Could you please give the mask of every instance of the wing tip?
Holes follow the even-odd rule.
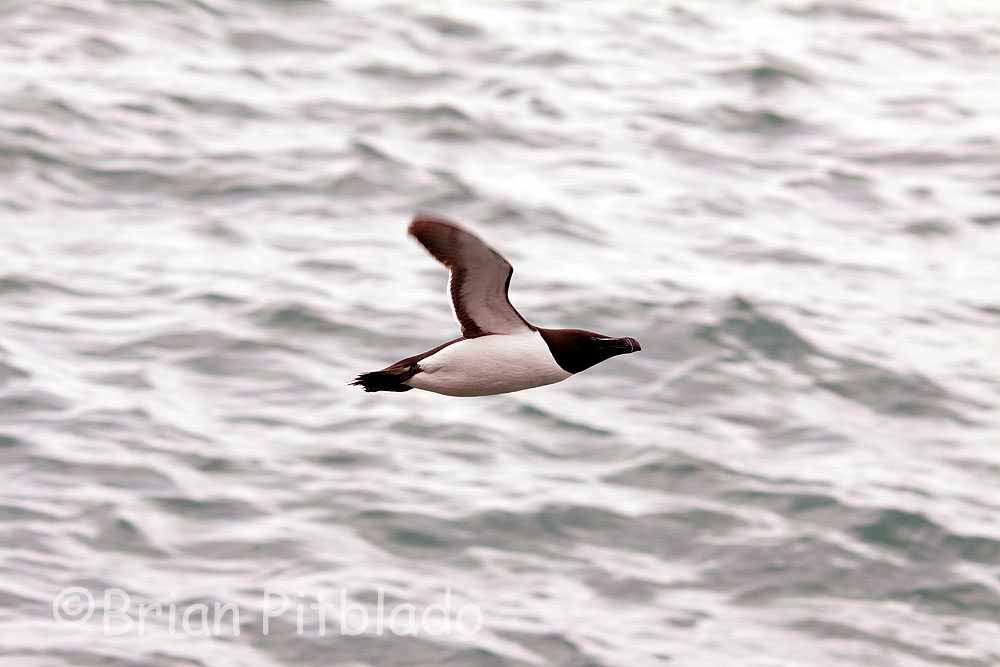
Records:
[[[438,214],[428,212],[418,211],[411,220],[408,229],[409,234],[416,237],[420,233],[429,231],[436,227],[443,226],[449,228],[462,230],[462,227],[453,221]]]

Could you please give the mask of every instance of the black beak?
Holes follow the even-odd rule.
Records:
[[[636,339],[630,337],[610,338],[602,342],[606,345],[608,349],[613,350],[613,354],[623,354],[637,352],[641,350],[641,346]]]

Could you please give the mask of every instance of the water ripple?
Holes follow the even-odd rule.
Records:
[[[0,645],[5,664],[186,666],[220,664],[368,665],[943,664],[997,665],[999,526],[996,517],[998,402],[998,175],[995,17],[966,3],[883,6],[872,1],[785,0],[662,8],[527,1],[438,7],[374,1],[360,11],[333,3],[212,0],[76,3],[44,1],[0,4],[0,56],[7,84],[0,94],[0,208],[12,219],[0,241],[0,466],[0,606],[9,631]],[[466,220],[516,264],[511,300],[542,326],[578,326],[642,340],[643,354],[611,360],[560,384],[511,396],[458,400],[422,393],[364,395],[347,385],[350,378],[455,337],[443,270],[404,234],[414,209]],[[468,637],[301,634],[291,613],[260,633],[269,591],[341,593],[373,613],[380,598],[425,609],[445,591],[483,611],[483,629]],[[160,619],[144,634],[102,637],[99,617],[72,629],[53,620],[50,601],[64,585],[127,590],[135,602],[231,605],[241,615],[239,635],[177,638]]]

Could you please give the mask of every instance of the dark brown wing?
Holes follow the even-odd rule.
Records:
[[[410,225],[409,232],[440,262],[450,270],[449,287],[453,308],[464,337],[472,338],[490,334],[508,334],[534,330],[511,305],[507,292],[513,269],[505,259],[476,236],[451,222],[434,216],[419,213]]]

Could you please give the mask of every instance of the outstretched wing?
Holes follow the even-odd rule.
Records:
[[[440,262],[450,270],[449,289],[454,310],[464,337],[471,338],[492,334],[508,334],[534,330],[533,326],[526,322],[510,303],[507,292],[513,270],[510,264],[498,253],[473,234],[446,220],[425,214],[418,214],[409,227],[409,233],[415,238]]]

